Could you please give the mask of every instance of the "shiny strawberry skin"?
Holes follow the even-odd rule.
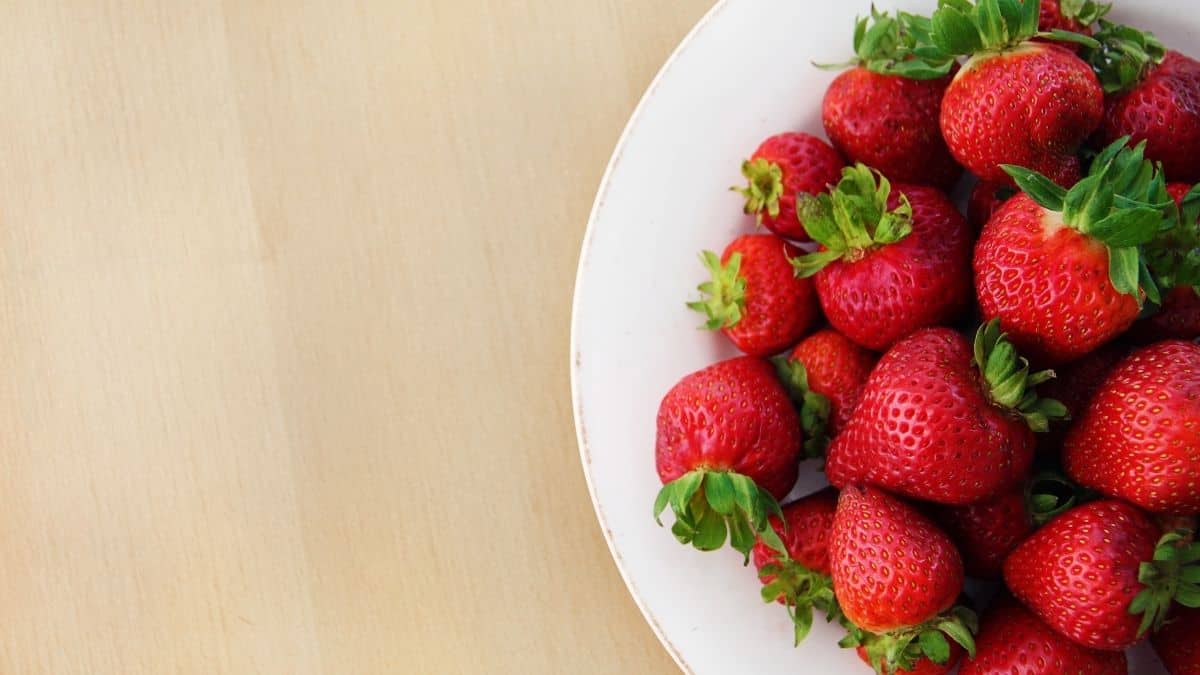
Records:
[[[870,632],[881,633],[921,624],[951,607],[962,590],[964,576],[961,557],[947,535],[912,506],[874,487],[851,486],[841,492],[830,539],[830,556],[835,594],[846,617],[857,626]]]
[[[875,484],[903,496],[944,504],[964,505],[994,497],[1011,488],[1025,476],[1031,464],[1035,439],[1025,422],[992,405],[985,396],[977,369],[973,366],[973,349],[964,336],[948,328],[922,330],[897,344],[883,356],[869,378],[859,404],[846,428],[832,441],[827,457],[826,473],[831,483],[840,487],[855,483]]]
[[[940,665],[925,657],[919,659],[911,670],[899,669],[894,671],[894,675],[944,675],[952,671],[962,658],[965,653],[964,649],[956,642],[949,640],[950,650],[950,655],[945,664]],[[866,648],[860,645],[856,650],[859,657],[864,663],[870,663]]]
[[[1121,650],[1136,643],[1140,616],[1128,613],[1128,607],[1136,595],[1144,588],[1137,578],[1140,563],[1151,560],[1160,532],[1151,520],[1135,507],[1121,501],[1106,500],[1088,503],[1068,511],[1037,531],[1010,555],[1004,565],[1004,578],[1009,588],[1019,600],[1051,628],[1080,645],[1094,649]]]
[[[1100,123],[1103,111],[1103,91],[1091,68],[1070,51],[1056,45],[1027,43],[1000,54],[979,55],[968,61],[947,88],[942,104],[940,123],[943,135],[955,159],[982,179],[1012,185],[1012,179],[1000,168],[1002,164],[1011,164],[1035,170],[1062,184],[1069,172],[1078,173],[1078,161],[1074,153]]]
[[[790,359],[803,363],[807,374],[809,388],[827,399],[830,405],[829,432],[832,437],[845,426],[858,403],[864,386],[877,359],[875,354],[861,347],[833,329],[823,329],[802,340],[791,353]]]
[[[762,224],[776,234],[794,241],[808,241],[809,237],[797,217],[795,202],[797,193],[818,193],[826,190],[828,186],[838,182],[845,162],[839,153],[826,142],[810,134],[799,132],[787,132],[770,137],[763,142],[751,156],[751,160],[764,159],[779,166],[782,170],[783,192],[779,199],[779,214],[774,217],[764,211],[761,215]]]
[[[942,138],[938,122],[942,97],[950,79],[920,80],[876,73],[860,66],[841,73],[827,89],[822,106],[822,119],[826,133],[836,148],[852,162],[861,162],[881,172],[891,180],[936,187],[948,191],[962,174],[962,168],[954,161]]]
[[[1026,609],[1009,598],[996,603],[983,617],[979,634],[976,638],[976,658],[965,660],[959,675],[1060,675],[1069,673],[1073,675],[1126,675],[1128,668],[1124,653],[1089,649],[1076,644],[1057,633]]]
[[[1130,327],[1140,312],[1134,297],[1118,292],[1110,282],[1108,250],[1102,243],[1061,224],[1061,214],[1046,211],[1025,194],[1018,194],[1008,201],[985,226],[976,245],[974,257],[975,286],[980,309],[985,321],[998,317],[1011,342],[1032,362],[1052,366],[1078,358],[1108,342]]]
[[[962,215],[946,196],[934,188],[898,184],[893,187],[887,208],[893,209],[900,204],[898,193],[906,194],[913,208],[912,232],[902,240],[868,251],[857,259],[845,258],[833,262],[816,274],[816,287],[822,308],[833,327],[858,344],[880,352],[917,329],[949,322],[963,311],[970,293],[970,229]]]
[[[812,280],[796,278],[789,259],[801,254],[799,250],[778,237],[768,234],[742,235],[728,245],[721,258],[722,265],[727,264],[734,253],[741,253],[740,274],[746,281],[745,302],[741,319],[733,326],[722,330],[740,351],[751,356],[768,356],[776,354],[793,345],[809,330],[817,318],[819,311]]]
[[[782,507],[783,523],[775,516],[771,516],[771,524],[783,543],[790,557],[808,569],[827,575],[831,573],[828,547],[830,534],[838,500],[837,491],[831,488],[827,488],[797,500]],[[777,554],[768,546],[760,540],[753,549],[752,555],[755,566],[760,570],[765,566],[777,562]],[[762,578],[764,584],[769,583],[772,577]]]
[[[1200,609],[1194,609],[1176,605],[1173,609],[1167,624],[1151,637],[1151,641],[1160,659],[1166,667],[1170,675],[1200,675]]]
[[[1117,365],[1099,388],[1081,419],[1071,429],[1064,444],[1063,461],[1068,474],[1080,484],[1129,501],[1148,511],[1184,515],[1200,512],[1200,345],[1183,341],[1165,341],[1139,350]]]
[[[956,543],[963,557],[967,574],[977,578],[989,579],[1001,577],[1003,561],[1011,551],[1033,532],[1034,525],[1026,509],[1024,493],[1020,490],[1011,490],[993,499],[963,506],[947,507],[934,512],[935,518]]]
[[[663,397],[657,417],[656,468],[664,485],[697,468],[733,471],[747,476],[777,499],[783,498],[794,485],[798,472],[798,461],[802,440],[798,415],[769,362],[753,357],[739,357],[717,363],[684,377]]]
[[[1200,61],[1171,50],[1161,63],[1130,91],[1110,97],[1106,104],[1103,122],[1096,136],[1100,147],[1123,136],[1132,136],[1132,143],[1147,140],[1146,157],[1161,162],[1169,180],[1192,183],[1200,180]]]

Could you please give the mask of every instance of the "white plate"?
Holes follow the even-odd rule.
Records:
[[[836,63],[851,56],[850,38],[854,17],[867,12],[870,0],[726,0],[717,4],[682,42],[650,86],[619,141],[597,195],[583,245],[575,292],[572,333],[573,399],[581,456],[596,512],[613,555],[636,602],[666,648],[684,670],[699,675],[869,672],[849,650],[838,649],[839,630],[819,622],[799,649],[792,648],[790,621],[781,608],[761,603],[753,567],[743,568],[739,554],[730,550],[704,554],[680,545],[651,519],[651,506],[660,485],[654,467],[655,416],[660,398],[682,375],[734,354],[723,337],[698,330],[699,316],[684,307],[704,275],[696,254],[704,248],[720,251],[736,234],[752,231],[752,221],[740,213],[740,197],[727,189],[740,181],[739,164],[765,136],[788,129],[821,134],[819,110],[825,87],[835,75],[810,66],[810,59]],[[1167,43],[1194,52],[1200,21],[1171,0],[1119,0],[1115,19],[1155,30]],[[928,13],[933,0],[883,1],[876,4]],[[1153,657],[1141,653],[1131,673],[1161,673]],[[801,479],[799,489],[808,492],[823,481],[810,470]]]

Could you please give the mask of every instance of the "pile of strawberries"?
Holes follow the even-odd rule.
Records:
[[[788,132],[766,139],[743,165],[745,208],[768,231],[739,236],[721,253],[701,256],[711,275],[692,307],[744,354],[683,377],[665,396],[657,416],[656,467],[664,485],[653,508],[656,519],[670,506],[675,538],[705,552],[730,545],[756,564],[765,602],[784,605],[800,642],[818,612],[846,628],[845,646],[881,673],[981,673],[1125,673],[1125,649],[1148,638],[1172,675],[1200,673],[1200,545],[1194,538],[1200,506],[1200,218],[1200,105],[1200,62],[1168,49],[1150,33],[1106,20],[1109,6],[1081,0],[941,0],[931,17],[875,11],[854,25],[854,58],[826,91],[821,114],[831,144],[806,133]],[[783,505],[806,458],[823,468],[831,487]],[[946,193],[969,174],[976,178],[965,217]],[[993,598],[967,597],[963,591],[965,576],[997,581]]]

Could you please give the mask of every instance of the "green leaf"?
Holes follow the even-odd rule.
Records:
[[[780,214],[780,202],[784,189],[781,166],[762,158],[742,162],[742,174],[747,180],[746,187],[733,187],[732,190],[743,195],[745,200],[744,209],[745,214],[756,215],[757,221],[761,226],[764,212],[773,218]]]
[[[949,660],[950,654],[950,647],[944,635],[939,630],[928,630],[921,633],[918,638],[919,643],[921,650],[930,660],[939,665],[944,664]]]
[[[794,645],[797,646],[806,638],[810,631],[813,623],[812,609],[811,605],[797,605],[790,613],[792,617],[794,626]]]
[[[757,522],[762,512],[758,497],[758,487],[751,479],[741,474],[732,472],[728,474],[733,486],[735,503],[749,516],[752,522]]]
[[[1181,605],[1192,608],[1200,608],[1200,590],[1193,587],[1188,587],[1181,584],[1177,590],[1175,596],[1175,600]]]
[[[983,44],[980,34],[975,25],[968,16],[958,9],[949,5],[943,5],[932,15],[932,39],[937,46],[947,53],[958,55],[969,55],[982,50]]]
[[[660,490],[656,498],[654,505],[654,518],[658,525],[662,527],[661,515],[664,510],[671,499],[676,484],[672,482],[663,486]]]
[[[1001,13],[998,0],[977,0],[975,17],[979,32],[985,37],[985,42],[994,44],[998,43],[1007,44],[1009,40],[1007,23]]]
[[[671,496],[671,505],[677,516],[682,513],[686,512],[693,497],[701,487],[706,472],[701,469],[696,469],[685,474],[675,481],[676,484]]]
[[[1094,223],[1085,232],[1102,241],[1111,247],[1132,247],[1147,243],[1153,240],[1160,230],[1163,222],[1163,214],[1161,210],[1145,207],[1137,207],[1126,210],[1113,212]]]
[[[844,254],[838,251],[826,250],[807,254],[789,259],[796,278],[809,278],[833,262],[842,258]]]
[[[1002,169],[1013,179],[1021,190],[1027,194],[1038,204],[1051,211],[1059,212],[1063,211],[1067,191],[1047,177],[1035,171],[1012,165],[1001,165]]]
[[[725,519],[711,508],[704,512],[697,524],[697,529],[692,542],[693,546],[702,551],[710,551],[719,549],[725,542],[727,531]]]
[[[707,320],[703,327],[713,331],[734,327],[740,322],[746,301],[746,280],[740,273],[742,254],[736,250],[731,254],[727,263],[723,265],[715,252],[706,250],[701,253],[701,261],[710,274],[711,278],[697,287],[703,296],[700,301],[687,303],[687,307],[706,314]]]
[[[776,552],[785,556],[789,555],[785,546],[775,530],[769,525],[761,530],[758,534],[763,543]]]
[[[1139,253],[1137,248],[1130,247],[1124,248],[1115,248],[1109,247],[1109,266],[1110,280],[1116,290],[1120,293],[1138,297],[1139,263]]]
[[[1097,48],[1101,45],[1097,40],[1081,34],[1059,29],[1054,29],[1047,32],[1041,32],[1037,33],[1037,37],[1062,42],[1081,45],[1090,48]]]
[[[1021,3],[1021,26],[1019,34],[1024,35],[1032,35],[1037,32],[1040,18],[1040,2],[1035,2],[1031,0],[1027,0]]]
[[[734,491],[732,482],[728,474],[723,472],[711,472],[707,474],[705,485],[705,494],[711,509],[723,516],[727,516],[733,513],[735,506]]]
[[[975,642],[971,630],[977,630],[977,619],[974,627],[969,626],[961,620],[955,621],[945,621],[938,624],[938,628],[965,649],[970,657],[974,659],[975,653]],[[974,621],[974,613],[971,616]]]

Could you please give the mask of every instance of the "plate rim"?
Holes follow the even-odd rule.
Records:
[[[629,594],[660,643],[683,672],[690,675],[694,672],[681,653],[665,634],[653,612],[648,608],[630,577],[615,543],[604,511],[598,500],[590,469],[591,463],[590,452],[584,419],[580,380],[581,351],[579,343],[581,290],[584,284],[584,277],[590,263],[592,242],[598,216],[611,186],[611,177],[622,160],[625,148],[632,131],[638,124],[646,107],[654,97],[662,80],[673,67],[678,59],[690,46],[696,37],[732,0],[717,0],[694,25],[676,46],[652,79],[636,105],[618,138],[600,181],[588,218],[579,256],[573,290],[570,335],[570,379],[573,417],[580,463],[594,512],[611,557]]]

